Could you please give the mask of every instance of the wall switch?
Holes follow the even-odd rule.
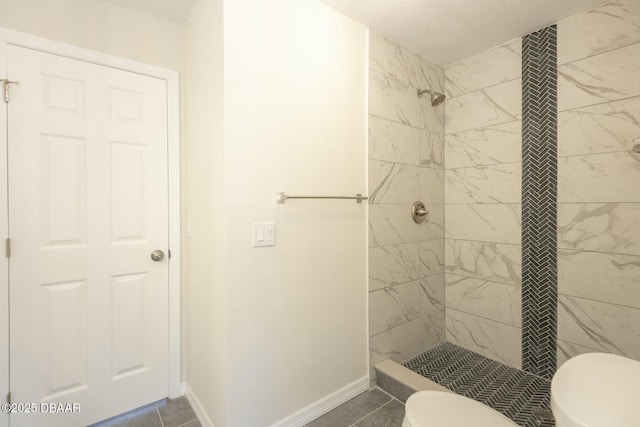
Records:
[[[253,247],[275,246],[275,222],[261,222],[259,223],[253,223]]]

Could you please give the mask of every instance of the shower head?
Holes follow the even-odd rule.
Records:
[[[429,93],[431,96],[431,102],[433,107],[440,105],[445,99],[445,95],[441,93],[435,92],[428,89],[421,89],[423,90],[418,89],[417,93],[419,97],[423,95],[425,93]]]

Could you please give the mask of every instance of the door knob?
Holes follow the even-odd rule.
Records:
[[[151,254],[151,259],[156,262],[162,261],[163,260],[165,255],[163,251],[161,250],[154,250]]]

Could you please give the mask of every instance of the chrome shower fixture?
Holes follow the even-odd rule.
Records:
[[[433,107],[440,105],[445,99],[445,95],[441,93],[435,92],[431,90],[427,89],[417,89],[417,94],[419,97],[428,92],[431,96],[431,102]]]

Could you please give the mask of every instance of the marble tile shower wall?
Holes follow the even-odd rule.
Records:
[[[417,98],[417,88],[428,88],[442,92],[444,88],[444,73],[443,68],[433,64],[382,35],[370,31],[369,96],[369,300],[370,366],[388,358],[403,362],[444,340],[444,238],[443,171],[444,107],[431,107],[429,96]],[[418,225],[410,217],[411,206],[415,200],[422,200],[430,211],[429,222]],[[376,375],[371,369],[371,380]]]
[[[640,154],[632,154],[633,138],[640,138],[640,0],[616,0],[598,8],[558,23],[558,152],[558,248],[558,364],[579,353],[594,351],[605,351],[640,359]]]
[[[632,153],[633,140],[640,136],[640,2],[636,0],[615,0],[591,11],[558,22],[558,364],[577,354],[593,351],[605,351],[640,359],[640,169],[640,155]],[[521,38],[447,67],[445,71],[445,89],[447,93],[444,155],[445,219],[446,336],[449,341],[515,367],[521,365],[521,214]]]
[[[521,38],[512,41],[447,67],[445,71],[446,113],[444,154],[445,160],[444,182],[446,226],[445,230],[446,336],[448,341],[517,368],[521,366],[521,120]]]

